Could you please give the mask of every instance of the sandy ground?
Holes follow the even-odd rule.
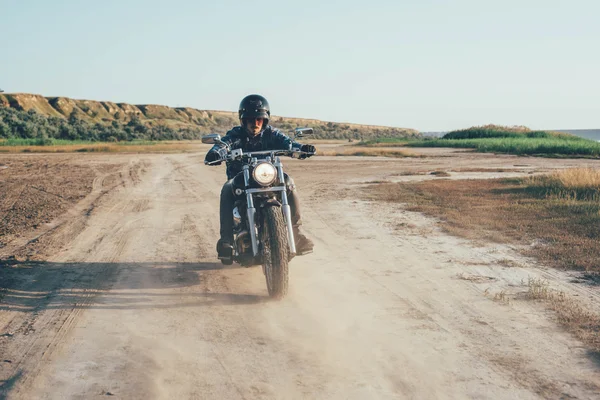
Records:
[[[452,178],[502,176],[493,169],[510,169],[504,174],[526,174],[578,165],[598,165],[597,161],[523,158],[425,148],[426,158],[396,159],[339,157],[284,161],[300,189],[306,230],[316,243],[315,252],[291,261],[289,297],[281,301],[269,301],[261,268],[222,268],[213,249],[218,235],[218,198],[225,168],[202,166],[203,154],[159,155],[80,155],[93,163],[121,164],[120,184],[108,188],[99,172],[89,195],[47,226],[20,236],[0,250],[3,260],[34,241],[41,256],[32,261],[8,260],[1,269],[4,292],[0,307],[0,399],[87,399],[105,396],[122,399],[361,399],[370,398],[393,399],[481,399],[598,398],[600,394],[600,360],[558,325],[541,304],[518,299],[528,277],[545,277],[555,286],[600,305],[598,290],[569,282],[567,275],[543,268],[505,246],[476,244],[442,234],[434,220],[403,210],[401,205],[363,202],[357,194],[371,180],[402,180],[412,175],[430,180],[432,171],[449,170]],[[514,295],[509,303],[494,295],[508,291]],[[479,168],[490,168],[489,172],[467,172]]]

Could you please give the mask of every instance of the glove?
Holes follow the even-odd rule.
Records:
[[[221,158],[220,154],[216,151],[213,150],[208,152],[205,157],[205,163],[209,163],[221,160]],[[216,163],[211,165],[219,165],[222,163],[220,162]]]
[[[312,145],[308,144],[303,144],[300,148],[301,151],[304,152],[311,153],[315,153],[316,151],[316,147]],[[300,158],[306,158],[311,156],[315,154],[303,154],[303,157]]]

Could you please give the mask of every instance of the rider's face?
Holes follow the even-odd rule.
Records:
[[[246,130],[247,129],[251,134],[255,135],[259,134],[263,128],[264,120],[263,118],[244,118]]]

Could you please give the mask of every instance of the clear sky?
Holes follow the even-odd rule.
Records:
[[[600,0],[406,0],[284,1],[112,0],[94,1],[0,0],[0,87],[7,92],[23,92],[86,99],[235,111],[243,95],[257,92],[268,98],[274,115],[413,128],[423,131],[441,131],[490,123],[528,126],[535,129],[600,128]]]

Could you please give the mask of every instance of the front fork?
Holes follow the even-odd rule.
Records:
[[[291,209],[289,205],[287,194],[287,188],[284,175],[282,166],[279,157],[277,157],[274,164],[277,169],[278,173],[279,181],[283,183],[284,189],[281,194],[282,202],[282,209],[285,220],[287,227],[288,237],[290,252],[292,255],[296,255],[296,249],[292,222]]]
[[[256,212],[253,202],[252,192],[246,191],[247,203],[247,210],[248,226],[250,234],[253,254],[256,257],[258,254],[258,244],[256,232],[255,216]],[[250,174],[248,165],[244,165],[243,168],[244,179],[245,183],[245,187],[248,188],[250,184]]]

